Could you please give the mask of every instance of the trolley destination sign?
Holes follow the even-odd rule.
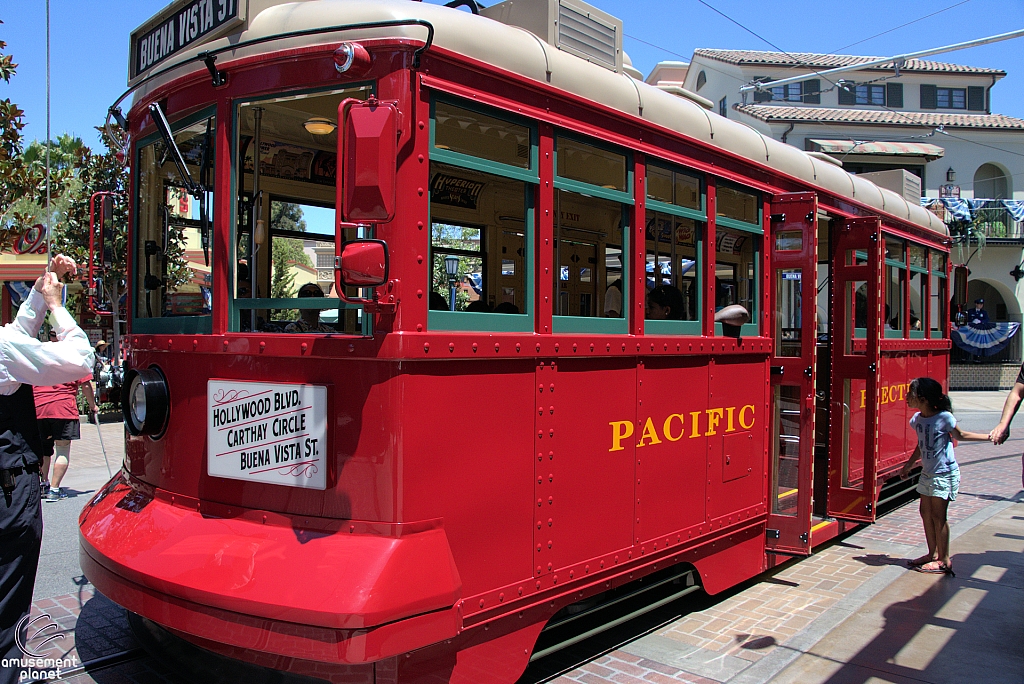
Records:
[[[129,83],[145,72],[193,44],[205,41],[234,27],[244,19],[244,6],[247,0],[179,0],[132,33],[129,70]]]
[[[208,472],[211,476],[322,490],[326,488],[326,388],[322,386],[238,381],[210,380],[208,384]]]

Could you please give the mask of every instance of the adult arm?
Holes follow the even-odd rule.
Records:
[[[1010,391],[1004,403],[1002,415],[998,424],[989,434],[989,438],[995,445],[1002,444],[1009,436],[1009,427],[1024,397],[1024,384],[1019,377],[1018,380]]]
[[[20,321],[5,327],[0,338],[0,385],[6,394],[15,391],[19,383],[47,386],[76,381],[92,372],[94,354],[88,338],[63,306],[61,300],[62,286],[59,280],[58,272],[46,272],[38,281],[22,309],[27,309],[24,318],[19,310]],[[58,342],[41,342],[29,333],[37,333],[41,322],[40,299],[50,311]]]

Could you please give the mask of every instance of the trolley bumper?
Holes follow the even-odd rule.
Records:
[[[121,606],[178,632],[219,643],[322,662],[365,663],[390,657],[457,636],[460,624],[458,606],[462,584],[443,529],[438,525],[395,536],[338,531],[327,534],[259,522],[260,516],[216,518],[170,502],[168,493],[140,497],[141,491],[129,485],[123,470],[85,507],[80,518],[82,570],[100,592]]]

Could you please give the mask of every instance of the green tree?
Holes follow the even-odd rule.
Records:
[[[18,215],[16,203],[25,196],[27,189],[30,185],[29,173],[22,158],[22,130],[24,126],[24,112],[8,98],[0,100],[0,251],[9,251],[13,243],[24,231],[23,217]],[[13,56],[0,53],[0,76],[7,84],[16,73],[17,64],[13,62]],[[0,40],[0,52],[6,48],[6,43]]]
[[[272,238],[272,265],[271,298],[290,298],[295,296],[295,275],[292,271],[292,265],[314,266],[304,250],[302,239],[285,237],[277,235]],[[270,225],[272,233],[281,230],[296,232],[305,232],[307,227],[300,204],[274,201],[271,205],[271,220]],[[297,310],[281,310],[277,312],[278,319],[291,319],[297,316]]]

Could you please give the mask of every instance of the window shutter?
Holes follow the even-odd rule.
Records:
[[[804,82],[804,93],[802,99],[804,103],[813,104],[820,104],[820,79],[811,79]]]
[[[903,108],[903,83],[886,83],[886,106],[892,108]]]
[[[851,82],[843,82],[838,89],[839,105],[856,105],[856,85]]]
[[[920,87],[920,105],[921,109],[937,109],[937,100],[936,85],[930,85],[922,84]]]
[[[985,88],[980,86],[972,86],[967,88],[967,109],[973,111],[986,111],[985,100]]]
[[[769,90],[762,91],[754,90],[753,95],[754,103],[771,101],[772,95]],[[754,82],[763,82],[769,80],[767,76],[759,76],[754,78]]]

